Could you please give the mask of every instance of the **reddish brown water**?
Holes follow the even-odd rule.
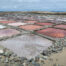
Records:
[[[66,31],[64,30],[51,28],[46,28],[48,29],[45,29],[37,31],[38,33],[52,37],[57,38],[64,38],[62,37],[66,36]]]
[[[32,30],[41,29],[42,27],[43,26],[33,25],[23,25],[25,26],[21,26],[19,27],[25,30]]]

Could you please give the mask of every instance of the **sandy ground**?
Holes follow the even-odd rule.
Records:
[[[59,52],[60,53],[52,54],[48,59],[47,61],[46,59],[44,66],[66,66],[66,48],[64,48],[63,51]]]

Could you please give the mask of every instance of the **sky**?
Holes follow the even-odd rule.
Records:
[[[66,11],[66,0],[0,0],[0,11]]]

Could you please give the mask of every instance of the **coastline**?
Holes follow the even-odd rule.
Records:
[[[17,13],[17,14],[20,13],[26,13],[35,14],[39,14],[52,15],[66,15],[66,12],[50,12],[46,11],[48,12],[44,11],[0,11],[0,14],[6,14]]]

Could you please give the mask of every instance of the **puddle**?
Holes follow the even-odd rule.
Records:
[[[38,33],[48,36],[55,38],[64,38],[66,35],[66,31],[64,30],[51,28],[46,28],[48,29],[45,29],[37,31],[37,33]]]
[[[29,59],[33,58],[39,54],[44,50],[45,50],[50,46],[52,45],[52,41],[49,40],[36,35],[30,34],[27,34],[14,38],[9,39],[5,41],[1,41],[0,44],[7,48],[11,50],[19,56],[22,57],[27,57]]]

